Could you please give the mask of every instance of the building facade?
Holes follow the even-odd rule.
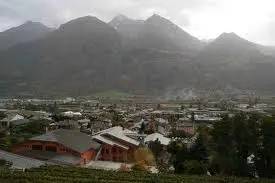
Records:
[[[100,147],[100,144],[91,139],[91,137],[85,134],[78,132],[70,130],[55,130],[43,135],[36,137],[30,139],[20,143],[13,145],[12,150],[14,153],[23,155],[29,157],[47,161],[57,163],[63,164],[78,165],[85,164],[92,160],[96,155],[97,151]]]

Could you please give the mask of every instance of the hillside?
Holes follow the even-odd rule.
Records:
[[[0,32],[0,50],[2,50],[7,49],[11,47],[19,44],[24,43],[38,39],[42,38],[43,37],[52,30],[39,22],[33,22],[29,21],[17,27],[14,27],[3,32]]]
[[[204,87],[210,86],[214,88],[223,88],[227,86],[230,86],[241,89],[264,91],[274,91],[275,88],[273,87],[271,78],[273,77],[273,73],[275,70],[275,58],[269,55],[264,54],[258,47],[259,46],[244,39],[233,33],[223,33],[223,34],[206,46],[198,55],[196,61],[199,64],[203,74],[201,80],[200,84]]]
[[[170,21],[157,15],[153,15],[146,20],[136,20],[120,15],[107,24],[95,17],[88,16],[79,18],[66,23],[42,37],[29,42],[17,44],[8,49],[0,51],[0,95],[5,96],[54,96],[70,95],[74,96],[87,95],[104,91],[115,91],[134,94],[162,95],[173,90],[179,91],[186,88],[209,90],[223,89],[228,87],[247,90],[255,90],[261,92],[275,92],[275,87],[271,79],[275,70],[275,57],[263,51],[263,47],[248,41],[233,33],[223,33],[216,39],[208,43],[203,42],[192,36]]]
[[[195,51],[200,49],[201,45],[200,41],[196,38],[192,36],[170,21],[158,15],[154,14],[154,15],[150,17],[145,21],[141,20],[134,20],[124,16],[119,16],[114,18],[109,24],[113,26],[120,33],[124,39],[125,47],[127,48],[131,47],[132,48],[136,48],[164,50],[177,52],[181,52],[185,51],[186,53]]]
[[[42,39],[26,44],[16,46],[4,52],[0,53],[1,66],[0,73],[2,80],[0,85],[6,87],[1,87],[4,93],[12,92],[16,93],[23,92],[27,94],[34,95],[37,93],[71,93],[76,95],[80,95],[89,91],[104,88],[112,87],[114,83],[114,74],[119,74],[119,67],[120,57],[119,53],[120,49],[120,41],[119,36],[113,28],[105,23],[94,17],[84,17],[71,21],[65,24]]]

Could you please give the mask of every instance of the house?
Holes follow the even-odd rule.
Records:
[[[83,115],[79,112],[67,111],[63,113],[64,116],[69,117],[80,117]]]
[[[165,125],[169,124],[168,120],[167,119],[159,118],[155,118],[154,120],[159,124]]]
[[[186,122],[178,123],[177,122],[176,129],[177,131],[181,131],[187,134],[194,135],[195,133],[195,126],[193,122],[189,121],[189,123],[187,120]]]
[[[133,125],[130,129],[136,132],[139,132],[141,128],[142,124],[146,125],[145,126],[149,123],[146,119],[146,121],[143,119],[142,119],[138,122],[133,124]]]
[[[78,129],[79,127],[79,126],[78,122],[71,120],[63,120],[65,121],[61,121],[53,123],[50,124],[50,130],[63,129]]]
[[[170,143],[171,139],[166,137],[159,133],[155,133],[151,134],[145,137],[144,142],[145,144],[149,144],[151,142],[155,142],[156,140],[160,141],[161,144],[166,146]]]
[[[91,123],[91,128],[92,134],[95,134],[103,130],[110,128],[112,125],[111,121],[109,120],[96,120]]]
[[[30,158],[23,156],[18,155],[13,153],[1,150],[0,151],[0,159],[7,160],[5,161],[10,162],[12,163],[11,168],[14,169],[24,169],[35,168],[39,167],[43,165],[46,165],[46,162],[35,159]]]
[[[195,117],[195,122],[198,123],[208,124],[212,124],[216,122],[221,120],[223,118],[219,117],[212,117],[206,114],[202,115],[197,115],[193,116]]]
[[[5,113],[9,110],[5,109],[0,108],[0,117],[5,116]],[[1,106],[0,105],[0,107],[1,107]]]
[[[11,127],[9,126],[16,126],[24,124],[29,122],[29,120],[24,118],[24,117],[18,114],[14,114],[16,115],[12,115],[5,118],[1,120],[0,119],[0,124],[1,128],[5,128],[4,129]]]
[[[93,136],[94,140],[101,144],[101,149],[97,159],[107,161],[113,161],[128,162],[133,161],[134,155],[135,150],[136,150],[140,143],[140,142],[133,137],[130,136],[134,135],[134,137],[137,133],[124,128],[119,126],[117,126],[99,132]]]
[[[92,137],[80,132],[75,131],[71,130],[60,129],[58,130],[52,131],[40,136],[35,137],[27,140],[20,143],[14,144],[12,147],[12,152],[28,157],[46,161],[60,164],[71,165],[79,165],[87,163],[95,157],[98,148],[99,150],[100,144],[93,140]]]

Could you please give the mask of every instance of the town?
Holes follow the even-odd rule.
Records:
[[[44,165],[62,165],[91,168],[95,169],[114,170],[137,168],[138,169],[145,168],[151,172],[159,172],[164,167],[171,171],[175,171],[175,167],[170,162],[171,153],[167,150],[172,143],[179,142],[190,148],[195,145],[198,138],[198,130],[202,128],[213,128],[214,124],[222,120],[224,115],[233,116],[239,113],[255,113],[270,117],[275,109],[275,105],[268,103],[261,103],[257,100],[249,100],[244,103],[233,101],[208,102],[200,100],[187,101],[177,100],[172,101],[151,99],[126,97],[122,98],[95,97],[90,99],[78,98],[68,98],[61,100],[17,99],[3,99],[0,103],[0,129],[1,141],[0,159],[9,164],[10,168],[23,170]],[[139,160],[137,156],[146,156],[145,160]],[[150,152],[145,151],[150,148]],[[209,170],[204,170],[209,174]]]

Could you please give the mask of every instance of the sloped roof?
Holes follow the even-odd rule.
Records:
[[[136,146],[140,144],[140,142],[131,138],[126,135],[129,134],[136,134],[136,132],[134,132],[125,128],[119,127],[121,126],[117,126],[115,127],[114,127],[101,131],[97,133],[96,134],[96,135],[100,135],[102,136],[107,135],[112,136],[116,138],[120,139],[129,143],[132,144],[136,145]]]
[[[160,123],[165,124],[163,123],[168,124],[169,123],[167,119],[159,118],[155,118],[155,122],[156,121]]]
[[[155,141],[158,139],[162,145],[168,145],[170,143],[171,139],[163,136],[163,135],[158,133],[154,133],[152,134],[151,134],[146,137],[145,137],[144,141],[145,143]]]
[[[26,157],[15,154],[8,152],[0,150],[0,159],[3,159],[7,161],[12,162],[12,167],[15,168],[28,168],[39,167],[46,164],[44,161],[42,161]]]
[[[97,136],[93,136],[93,140],[94,139],[106,144],[113,145],[111,146],[115,145],[124,149],[128,150],[130,148],[119,143],[107,138],[100,135],[95,135]]]
[[[140,119],[142,120],[136,123],[134,123],[134,125],[129,129],[140,128],[141,128],[142,123],[146,124],[144,125],[148,124],[148,121],[145,121],[144,119]]]
[[[24,119],[24,117],[18,114],[14,114],[16,115],[10,115],[7,117],[1,120],[2,121],[15,121]]]
[[[20,120],[24,119],[24,117],[18,114],[14,116],[10,121],[13,121]]]
[[[92,137],[80,132],[75,131],[71,130],[60,129],[58,130],[52,131],[43,135],[32,138],[29,140],[46,141],[55,142],[70,148],[78,152],[84,152],[89,149],[91,148],[96,149],[100,147],[100,144],[93,140]]]

